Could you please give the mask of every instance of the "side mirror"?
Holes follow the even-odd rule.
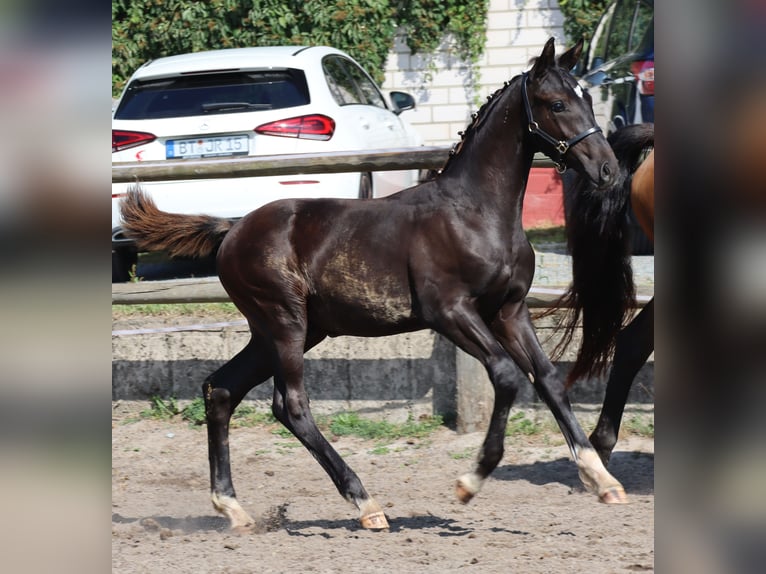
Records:
[[[407,110],[416,108],[416,102],[413,96],[405,92],[393,91],[389,93],[393,106],[393,112],[398,115]]]

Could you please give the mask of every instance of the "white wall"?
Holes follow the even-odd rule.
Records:
[[[479,91],[474,93],[470,68],[450,53],[449,42],[445,41],[433,59],[437,69],[429,79],[424,58],[421,54],[412,55],[404,42],[399,37],[387,61],[386,78],[382,87],[385,91],[398,90],[410,92],[418,101],[417,110],[404,112],[404,116],[421,134],[426,145],[449,145],[459,140],[458,132],[464,130],[470,120],[470,116],[491,93],[502,86],[504,82],[528,68],[529,60],[539,54],[549,37],[555,37],[558,54],[563,52],[565,39],[562,16],[557,0],[491,0],[488,16],[487,41],[485,52],[477,67],[479,72]]]

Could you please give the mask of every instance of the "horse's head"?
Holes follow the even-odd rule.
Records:
[[[556,60],[554,49],[554,41],[551,37],[529,72],[523,75],[522,90],[530,131],[540,150],[553,159],[562,171],[570,166],[599,187],[613,184],[619,173],[618,163],[611,148],[595,122],[590,95],[581,88],[569,71],[579,59],[582,49],[582,40]]]

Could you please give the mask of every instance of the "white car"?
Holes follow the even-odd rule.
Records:
[[[369,150],[422,146],[422,138],[399,114],[415,107],[414,97],[401,91],[385,95],[360,65],[344,52],[328,47],[283,46],[217,50],[167,57],[147,62],[132,75],[115,108],[112,115],[113,163],[171,159]],[[272,200],[290,197],[322,197],[365,198],[388,195],[417,183],[417,170],[401,171],[258,177],[157,182],[142,182],[142,187],[151,194],[159,208],[170,212],[208,214],[236,219]],[[112,184],[112,229],[113,281],[126,281],[137,256],[133,244],[120,233],[119,201],[131,184]]]

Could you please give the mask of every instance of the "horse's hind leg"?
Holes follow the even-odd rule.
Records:
[[[617,337],[612,369],[607,383],[604,403],[596,426],[589,439],[606,466],[617,441],[623,412],[632,383],[638,372],[648,359],[654,347],[653,334],[654,325],[653,318],[654,299],[652,299],[626,327],[621,331]]]
[[[526,303],[507,304],[492,323],[492,329],[521,369],[530,377],[537,392],[552,412],[567,442],[573,457],[578,467],[581,480],[588,489],[597,493],[601,501],[611,503],[625,503],[627,499],[622,485],[608,472],[573,414],[563,381],[542,348],[536,336]]]
[[[211,499],[214,507],[228,518],[233,529],[242,529],[252,526],[255,522],[241,507],[237,500],[232,483],[228,435],[230,418],[235,408],[249,391],[272,376],[271,361],[260,341],[253,338],[245,348],[232,359],[207,378],[203,385],[203,394],[206,410],[211,489]]]
[[[350,502],[356,505],[360,512],[360,520],[362,527],[370,529],[385,529],[389,526],[382,508],[370,497],[357,476],[323,436],[316,425],[309,407],[309,400],[303,384],[304,347],[295,343],[296,337],[283,337],[281,341],[275,341],[279,358],[280,366],[274,377],[274,399],[272,408],[274,416],[288,428],[309,451],[329,475],[341,495]]]

